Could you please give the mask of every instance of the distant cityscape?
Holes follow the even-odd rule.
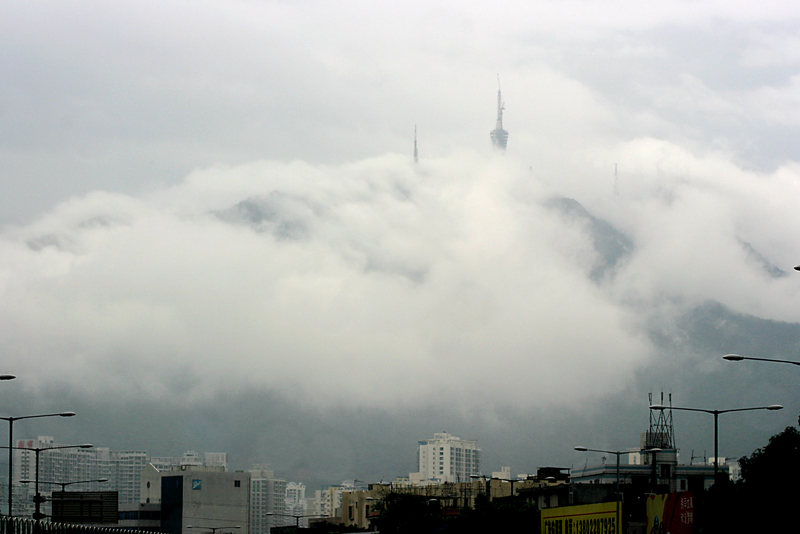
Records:
[[[368,482],[355,479],[309,491],[303,482],[288,481],[277,476],[269,464],[257,464],[244,471],[229,471],[228,453],[187,451],[180,457],[151,456],[143,451],[115,451],[108,448],[61,444],[50,436],[16,440],[13,452],[13,517],[35,517],[36,483],[38,479],[42,517],[51,517],[53,498],[96,492],[115,492],[118,497],[118,526],[176,534],[188,534],[187,528],[240,529],[242,534],[267,534],[275,527],[302,527],[321,520],[368,530],[377,516],[375,506],[387,493],[398,492],[450,500],[452,506],[472,507],[480,494],[495,498],[524,495],[536,499],[539,509],[575,504],[575,498],[587,500],[609,497],[596,488],[613,487],[614,482],[669,492],[708,490],[715,480],[714,463],[679,465],[671,419],[662,412],[651,418],[650,428],[640,436],[639,447],[615,453],[627,457],[622,466],[590,454],[582,468],[540,467],[535,474],[512,474],[509,465],[487,475],[482,471],[482,452],[476,439],[463,439],[444,431],[417,442],[417,471],[391,481]],[[729,475],[736,478],[736,465],[729,466],[720,458]],[[7,483],[2,491],[6,505]]]

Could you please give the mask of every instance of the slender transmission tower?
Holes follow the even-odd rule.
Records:
[[[498,91],[497,114],[496,128],[490,132],[490,136],[493,146],[498,149],[505,150],[507,145],[508,136],[508,132],[503,129],[502,121],[504,108],[504,103],[502,100],[500,85],[499,74],[498,75]]]
[[[414,164],[418,163],[418,159],[417,140],[417,126],[415,123],[414,136],[414,151],[413,155],[414,157]]]

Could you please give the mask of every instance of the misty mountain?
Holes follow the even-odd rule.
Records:
[[[270,233],[281,239],[299,239],[309,236],[308,218],[315,216],[315,210],[305,198],[275,190],[264,196],[248,198],[225,210],[219,210],[212,212],[221,220],[229,223],[245,225],[258,232]]]
[[[787,276],[788,273],[779,268],[767,259],[761,254],[748,242],[740,240],[741,245],[750,260],[757,264],[763,271],[773,278],[778,278]]]
[[[715,353],[721,355],[725,353],[734,353],[779,359],[796,359],[800,351],[800,323],[770,320],[736,312],[717,302],[708,301],[687,311],[675,323],[676,330],[683,333],[684,347],[699,353]]]
[[[557,197],[548,201],[547,206],[558,212],[564,220],[572,224],[581,225],[592,238],[595,250],[597,254],[591,270],[590,276],[593,281],[598,282],[614,276],[614,271],[620,262],[634,252],[634,243],[630,238],[607,222],[592,215],[577,201],[571,198]]]

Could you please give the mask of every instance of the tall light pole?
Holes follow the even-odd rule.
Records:
[[[663,405],[651,405],[650,410],[663,410],[667,409],[674,410],[691,411],[708,413],[714,415],[714,483],[716,484],[718,476],[718,421],[719,415],[723,413],[734,412],[758,410],[769,410],[771,411],[784,409],[782,405],[774,404],[773,405],[756,407],[739,408],[720,410],[701,409],[697,408],[676,407]]]
[[[796,361],[788,360],[774,359],[753,357],[743,356],[736,354],[728,354],[721,357],[725,360],[730,361],[736,361],[749,360],[782,363],[800,366],[800,362]]]
[[[211,534],[216,534],[217,530],[236,529],[240,529],[241,527],[240,525],[220,527],[196,526],[189,525],[185,528],[190,529],[201,529],[206,530],[211,532]]]
[[[66,491],[66,486],[76,484],[92,483],[101,482],[108,482],[109,478],[98,478],[100,479],[84,480],[65,482],[42,481],[38,482],[41,484],[60,485],[62,492]],[[20,480],[19,483],[28,483],[35,482],[35,480]]]
[[[59,449],[84,448],[92,448],[93,444],[81,444],[77,445],[65,445],[46,447],[15,447],[19,450],[23,450],[34,451],[35,455],[35,497],[34,495],[35,510],[33,518],[37,520],[41,519],[45,516],[41,513],[41,503],[43,499],[40,494],[39,489],[39,461],[41,452]]]
[[[597,452],[617,455],[616,456],[616,482],[615,486],[616,500],[616,520],[615,533],[619,534],[621,532],[620,519],[620,494],[619,490],[620,482],[620,456],[627,451],[614,451],[595,449],[579,446],[575,446],[574,450],[582,452]]]
[[[15,379],[16,377],[15,375],[9,374],[1,374],[0,377],[0,381],[11,380]]]
[[[305,515],[300,515],[288,514],[273,512],[267,512],[264,516],[275,516],[290,517],[295,519],[296,523],[296,528],[299,529],[299,523],[300,519],[305,518],[317,518],[322,517],[315,514]]]
[[[31,415],[12,417],[0,417],[0,420],[4,420],[9,422],[8,469],[8,517],[12,517],[13,513],[12,503],[13,487],[13,425],[14,421],[26,419],[46,417],[71,417],[76,415],[75,412],[61,412],[59,413],[55,413]]]

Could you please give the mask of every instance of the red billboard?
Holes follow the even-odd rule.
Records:
[[[692,491],[674,493],[648,496],[647,505],[647,534],[694,534],[694,509]]]

